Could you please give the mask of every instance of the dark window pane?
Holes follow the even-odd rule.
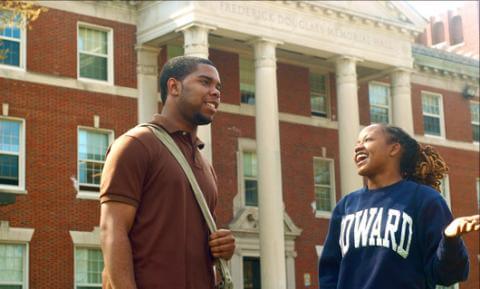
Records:
[[[472,124],[473,134],[473,140],[477,142],[480,142],[480,125],[478,125]]]
[[[251,206],[258,206],[258,198],[257,185],[257,181],[255,180],[245,180],[245,201],[246,205]]]
[[[11,185],[19,186],[19,165],[18,156],[14,155],[0,155],[0,184]]]
[[[440,128],[440,122],[439,118],[435,117],[427,116],[425,116],[423,117],[424,121],[424,128],[425,134],[435,135],[439,136],[441,135]]]
[[[244,257],[243,260],[244,285],[244,289],[261,289],[260,259],[256,257]]]
[[[379,107],[372,106],[371,105],[370,110],[371,123],[381,123],[388,124],[389,119],[388,118],[388,109]]]
[[[241,95],[241,101],[242,103],[251,104],[255,104],[255,94],[254,92],[246,91],[242,91],[242,90],[240,91]]]
[[[0,47],[2,58],[0,58],[0,64],[3,64],[15,66],[20,66],[20,43],[16,41],[12,41],[3,39],[4,40],[0,39]]]
[[[80,54],[80,76],[85,78],[89,78],[99,80],[107,80],[107,58],[105,57],[96,56],[83,54]]]
[[[330,188],[321,187],[317,187],[315,188],[316,202],[316,209],[322,211],[331,211],[331,197]]]

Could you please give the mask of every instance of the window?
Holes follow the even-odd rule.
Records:
[[[451,18],[450,23],[450,34],[449,32],[451,45],[454,45],[459,44],[464,42],[463,33],[462,20],[461,16],[458,15]]]
[[[8,25],[0,24],[0,64],[15,67],[24,67],[25,59],[24,61],[25,53],[25,31],[22,27],[20,15],[16,15],[13,20],[13,23]],[[0,19],[10,19],[13,17],[12,12],[4,10],[0,10]]]
[[[440,181],[440,193],[445,200],[450,209],[451,207],[450,188],[450,187],[448,174]]]
[[[22,289],[27,288],[27,252],[26,254],[27,249],[25,244],[11,243],[0,243],[0,288],[5,289]]]
[[[323,117],[327,117],[328,109],[328,105],[326,85],[326,76],[316,73],[310,72],[309,76],[310,92],[311,109],[312,115],[315,115]]]
[[[381,84],[375,83],[369,83],[369,93],[370,113],[370,117],[371,123],[381,123],[388,124],[390,121],[390,89],[388,85]]]
[[[25,182],[24,178],[25,174],[25,145],[24,124],[23,120],[8,118],[0,118],[0,188],[15,190],[25,190]]]
[[[458,284],[454,284],[450,286],[447,286],[437,285],[435,289],[456,289],[460,288],[458,286]]]
[[[334,183],[333,179],[333,160],[324,159],[318,158],[314,158],[314,181],[315,191],[316,209],[317,213],[324,214],[329,216],[335,204],[335,192],[333,184]]]
[[[255,104],[255,76],[254,61],[251,59],[247,59],[241,56],[239,60],[240,76],[240,85],[241,103],[251,104]]]
[[[245,205],[250,206],[258,206],[258,201],[257,178],[257,161],[255,152],[248,152],[246,150],[243,154],[243,173],[244,183],[245,201]]]
[[[473,141],[476,142],[480,142],[480,104],[477,102],[471,102],[470,105],[471,120]]]
[[[79,70],[78,72],[79,78],[94,80],[108,82],[113,82],[113,41],[112,30],[108,28],[100,28],[81,24],[78,28],[78,62]]]
[[[76,289],[102,289],[102,273],[104,266],[103,257],[100,249],[94,248],[87,248],[75,247],[75,281]]]
[[[243,271],[244,277],[243,275],[244,284],[243,288],[246,289],[261,289],[261,283],[260,258],[256,257],[243,257]]]
[[[441,100],[441,95],[423,92],[422,95],[422,108],[423,114],[424,132],[426,135],[439,136],[444,136],[443,129],[443,122],[442,124],[443,110]]]
[[[432,43],[433,45],[441,43],[445,41],[445,39],[444,26],[442,22],[437,22],[433,24],[432,31]]]
[[[111,143],[113,139],[113,133],[109,131],[80,128],[78,132],[78,164],[79,186],[79,191],[93,192],[95,193],[99,191],[100,179],[105,160],[105,154],[108,147]]]

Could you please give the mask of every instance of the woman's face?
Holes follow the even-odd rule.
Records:
[[[354,151],[354,161],[357,167],[357,171],[359,175],[367,177],[373,177],[376,175],[394,167],[392,162],[396,161],[392,154],[393,146],[399,144],[389,143],[389,139],[382,126],[377,124],[373,124],[363,129],[360,133]]]

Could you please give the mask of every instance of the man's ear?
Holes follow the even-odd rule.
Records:
[[[391,146],[389,154],[392,158],[393,157],[400,155],[402,151],[402,146],[398,143],[393,143]]]
[[[167,81],[167,91],[168,95],[174,96],[174,97],[179,95],[180,94],[180,90],[179,83],[176,79],[172,78],[169,78]]]

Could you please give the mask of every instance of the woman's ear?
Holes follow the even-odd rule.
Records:
[[[179,83],[176,79],[172,78],[169,78],[167,81],[167,90],[168,90],[167,94],[176,97],[174,96],[178,96],[180,94],[180,90]]]
[[[399,156],[401,154],[402,150],[402,146],[398,143],[393,143],[391,146],[389,154],[392,157]]]

